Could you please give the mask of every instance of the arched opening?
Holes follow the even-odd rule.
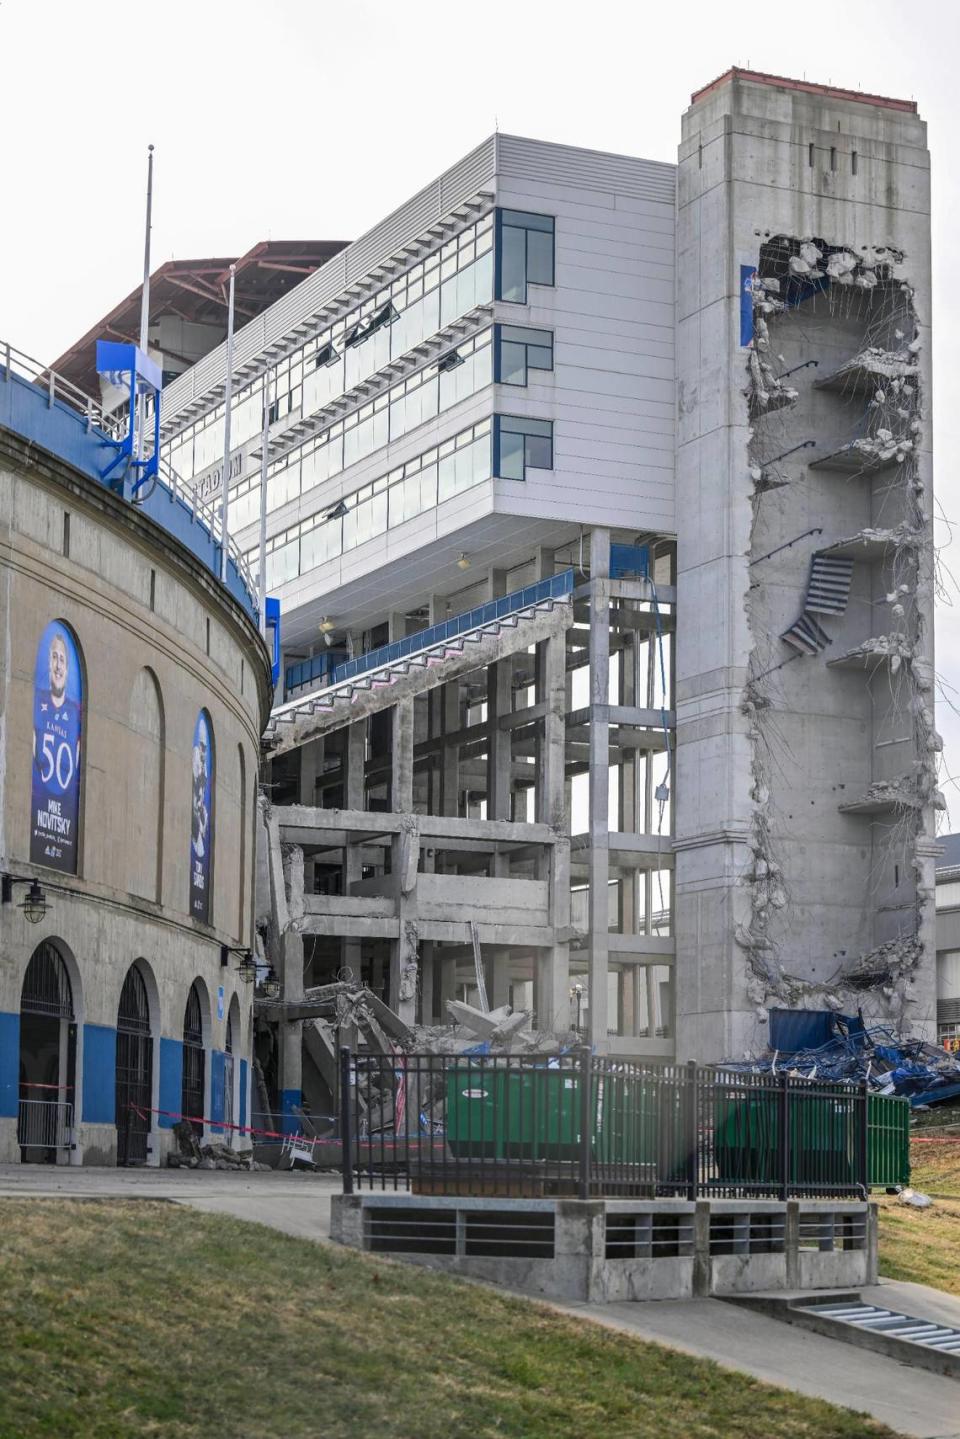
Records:
[[[20,1026],[18,1134],[22,1162],[43,1163],[65,1162],[73,1141],[76,1068],[77,1027],[74,1010],[73,994],[65,959],[55,942],[46,939],[36,948],[28,964],[21,993]]]
[[[203,1127],[206,1073],[204,1039],[203,1004],[198,984],[194,980],[189,993],[184,1014],[183,1037],[182,1098],[181,1107],[183,1116],[193,1122],[198,1135],[202,1137]]]
[[[152,670],[144,668],[137,673],[132,690],[129,709],[130,757],[123,811],[126,829],[125,860],[127,867],[127,887],[130,892],[158,902],[162,899],[161,887],[163,839],[165,739],[164,706],[159,684]]]
[[[145,979],[138,965],[134,963],[128,971],[122,989],[118,1009],[116,1049],[116,1095],[117,1161],[120,1166],[145,1165],[147,1161],[152,1119],[154,1052],[149,1000]]]

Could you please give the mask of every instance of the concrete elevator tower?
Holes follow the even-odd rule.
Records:
[[[771,1007],[831,1008],[923,1032],[935,1015],[933,869],[938,743],[933,714],[933,566],[931,472],[929,155],[916,104],[733,69],[695,95],[683,119],[678,182],[678,561],[676,919],[679,1058],[715,1059],[763,1047]]]

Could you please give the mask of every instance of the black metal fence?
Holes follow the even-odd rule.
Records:
[[[449,1195],[615,1197],[800,1197],[864,1195],[871,1185],[905,1183],[909,1176],[907,1102],[870,1094],[865,1086],[823,1083],[781,1075],[739,1073],[695,1064],[655,1067],[596,1057],[584,1048],[558,1056],[422,1055],[355,1055],[341,1050],[341,1131],[344,1192],[376,1188]]]

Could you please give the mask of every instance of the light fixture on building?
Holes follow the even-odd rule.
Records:
[[[27,894],[17,907],[21,909],[29,923],[37,924],[45,917],[49,907],[46,894],[38,880],[34,879],[30,880],[17,878],[8,874],[3,874],[2,882],[2,904],[13,903],[13,884],[24,884],[28,886]]]
[[[220,950],[221,967],[225,968],[229,967],[229,958],[231,954],[238,955],[237,973],[245,984],[249,984],[255,981],[257,973],[257,963],[250,949],[221,945]]]
[[[456,562],[459,569],[464,570],[470,569],[471,561],[468,555],[464,552],[460,552]]]
[[[271,1000],[275,1000],[279,998],[281,987],[280,981],[272,965],[268,970],[260,985],[264,998]]]
[[[333,621],[327,616],[322,616],[318,627],[320,632],[324,634],[331,632],[335,627],[334,621]]]

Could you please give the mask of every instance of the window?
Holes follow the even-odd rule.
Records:
[[[332,342],[327,342],[319,348],[316,354],[314,368],[328,367],[335,363],[339,357],[338,352]]]
[[[497,213],[497,234],[496,299],[523,304],[527,304],[527,288],[529,284],[554,285],[554,218],[547,216],[500,209]]]
[[[527,468],[553,469],[553,423],[548,421],[511,416],[494,416],[494,474],[498,477],[525,481]]]
[[[553,332],[513,326],[497,325],[496,330],[496,357],[495,380],[500,383],[522,386],[528,385],[528,370],[533,369],[553,371]]]
[[[937,883],[935,891],[935,909],[951,908],[960,905],[960,879]]]

